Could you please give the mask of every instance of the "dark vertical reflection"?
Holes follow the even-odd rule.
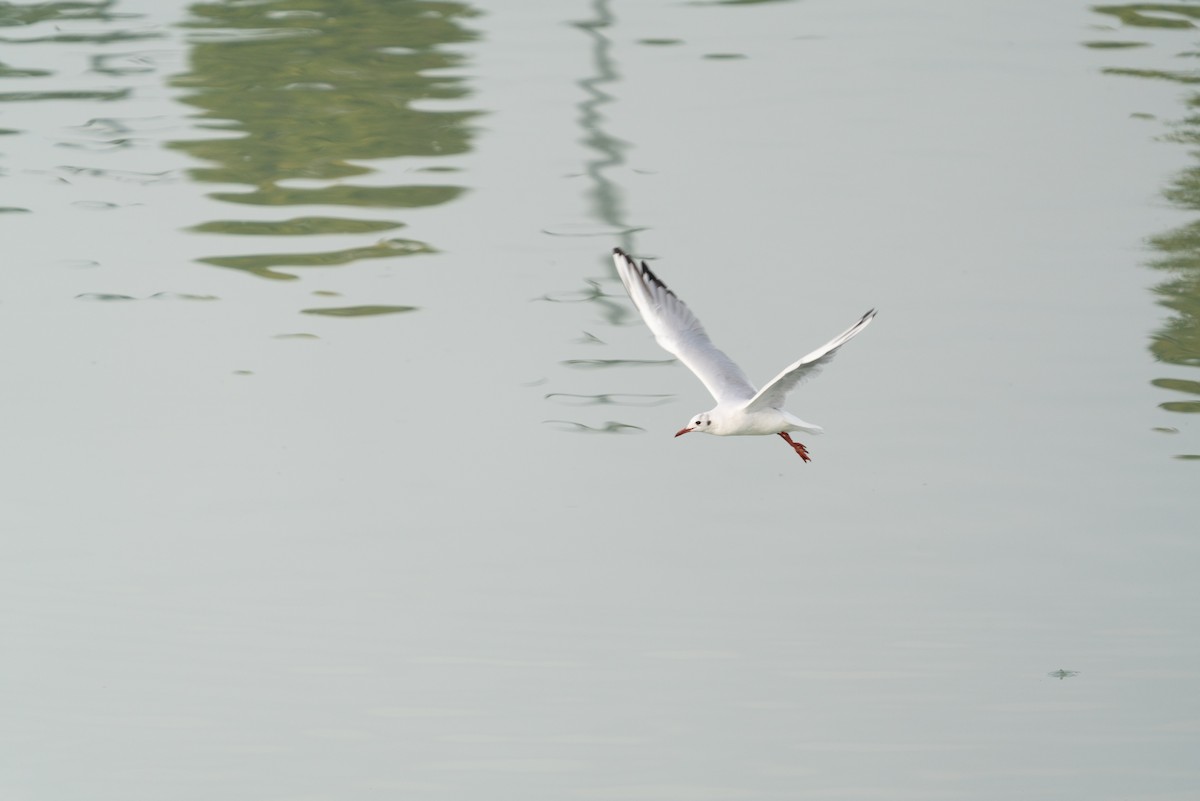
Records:
[[[198,108],[213,137],[172,144],[211,165],[190,171],[194,180],[229,185],[210,196],[234,204],[277,207],[323,206],[347,209],[349,215],[300,215],[272,220],[215,220],[196,226],[193,231],[252,237],[291,237],[318,234],[365,234],[362,246],[332,251],[220,255],[202,261],[268,278],[296,278],[289,268],[339,265],[375,258],[388,258],[433,250],[427,243],[375,234],[403,227],[395,210],[449,203],[465,190],[453,181],[454,166],[427,162],[470,150],[473,111],[428,109],[419,102],[459,100],[469,93],[462,79],[434,72],[460,65],[462,57],[443,48],[475,38],[461,23],[475,13],[465,4],[450,2],[377,2],[373,0],[269,0],[255,3],[201,3],[191,6],[191,71],[173,82],[189,91],[183,101]],[[405,182],[362,179],[375,171],[372,160],[413,156],[425,162],[403,172]]]
[[[1174,313],[1152,336],[1151,349],[1156,358],[1165,364],[1189,368],[1200,368],[1200,218],[1186,225],[1149,238],[1158,255],[1148,264],[1164,276],[1154,289],[1160,303]],[[1131,29],[1173,29],[1194,31],[1200,19],[1200,6],[1164,3],[1097,6],[1095,10],[1118,20],[1121,25]],[[1177,413],[1200,413],[1200,375],[1190,370],[1152,381],[1155,385],[1171,392],[1171,398],[1161,403],[1160,408]],[[1173,204],[1200,214],[1200,163],[1178,174],[1164,193]],[[1187,85],[1198,83],[1194,61],[1200,54],[1193,50],[1177,56],[1191,60],[1180,70],[1154,70],[1114,67],[1103,70],[1107,74],[1168,80]],[[1175,125],[1170,138],[1189,145],[1200,144],[1200,94],[1194,94],[1186,101],[1190,113]],[[1146,46],[1142,41],[1109,40],[1085,43],[1090,47],[1108,49],[1116,53],[1128,48]],[[1183,454],[1182,458],[1200,458],[1200,454]],[[1200,150],[1192,153],[1200,160]]]
[[[603,31],[615,22],[606,0],[595,0],[592,4],[593,18],[572,23],[587,35],[591,44],[593,75],[581,79],[578,83],[584,94],[584,100],[579,103],[579,123],[584,135],[581,141],[594,155],[585,161],[584,172],[590,183],[587,192],[591,214],[615,231],[618,243],[624,248],[632,249],[633,232],[627,224],[619,187],[605,173],[624,164],[628,144],[604,130],[605,119],[601,108],[615,100],[604,87],[618,83],[619,77],[612,55],[612,44]]]
[[[634,236],[640,229],[629,225],[622,200],[623,190],[610,175],[625,164],[629,144],[607,131],[603,107],[616,101],[609,90],[620,81],[612,44],[604,32],[616,22],[606,0],[592,0],[592,18],[571,23],[586,35],[590,44],[591,72],[577,82],[584,95],[578,106],[578,120],[582,133],[581,142],[588,152],[582,174],[588,184],[585,191],[589,214],[600,226],[598,256],[607,265],[604,280],[616,278],[607,255],[615,244],[634,253]],[[626,304],[613,301],[601,287],[600,279],[587,279],[588,288],[573,296],[572,300],[593,303],[604,319],[613,324],[628,322],[630,313]],[[552,300],[561,300],[563,296],[547,296]]]
[[[582,173],[587,182],[585,193],[589,216],[598,224],[584,235],[597,240],[596,256],[606,267],[604,276],[585,279],[586,287],[575,291],[545,295],[545,300],[592,304],[609,324],[628,323],[633,317],[622,290],[616,298],[605,290],[616,278],[608,255],[615,244],[636,253],[633,242],[637,230],[627,222],[622,190],[611,174],[625,165],[629,144],[607,131],[603,108],[616,100],[610,91],[620,80],[611,42],[604,32],[616,23],[607,0],[592,0],[590,18],[571,23],[589,39],[590,73],[577,81],[584,97],[578,104],[578,122],[582,132],[581,142],[587,151]],[[546,401],[565,406],[636,406],[663,402],[664,396],[612,393],[592,395],[554,392],[545,395]],[[544,420],[560,430],[584,433],[620,434],[643,430],[636,426],[612,420],[592,425],[572,420]],[[572,369],[600,369],[646,363],[620,359],[577,358],[564,361],[563,365]],[[578,342],[586,352],[603,341],[584,331]]]

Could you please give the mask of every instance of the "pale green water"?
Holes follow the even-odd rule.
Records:
[[[1199,784],[1196,423],[1200,317],[1195,258],[1195,7],[851,2],[517,4],[335,2],[195,3],[0,4],[0,343],[0,618],[6,655],[0,668],[0,795],[5,799],[734,799],[1192,799]],[[789,405],[830,432],[806,441],[815,460],[806,466],[775,438],[670,437],[708,399],[699,383],[657,348],[624,299],[606,255],[615,244],[645,255],[757,381],[879,306],[880,318]]]

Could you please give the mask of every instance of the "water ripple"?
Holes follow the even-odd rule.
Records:
[[[608,420],[602,427],[595,427],[574,421],[560,420],[544,420],[543,424],[555,425],[561,430],[576,433],[625,434],[639,432],[644,433],[646,430],[637,426]]]
[[[673,364],[675,359],[655,360],[621,359],[572,359],[561,361],[562,364],[572,367],[586,369],[599,369],[623,366],[644,366]]]
[[[311,253],[289,253],[210,257],[199,260],[204,263],[238,270],[261,277],[279,280],[295,280],[300,276],[276,269],[280,267],[330,267],[343,265],[367,259],[388,258],[434,252],[428,245],[417,241],[393,239],[367,246],[334,251]]]
[[[336,307],[327,307],[303,309],[302,313],[306,314],[337,317],[367,317],[410,312],[418,310],[418,307],[408,306],[378,305],[360,305],[358,306]]]
[[[544,399],[552,400],[563,405],[570,406],[609,405],[639,407],[651,407],[670,403],[674,396],[667,394],[636,394],[604,393],[591,395],[557,392],[544,395]]]
[[[273,221],[229,220],[214,221],[193,226],[189,230],[196,232],[253,236],[299,236],[329,234],[348,234],[371,233],[400,228],[405,226],[399,222],[312,216]]]

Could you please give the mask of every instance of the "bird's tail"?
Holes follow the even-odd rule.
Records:
[[[820,434],[825,432],[821,426],[804,421],[785,411],[786,420],[792,428],[791,430],[798,430],[813,434]]]

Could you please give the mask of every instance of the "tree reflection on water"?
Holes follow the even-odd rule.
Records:
[[[229,203],[276,207],[317,205],[350,208],[356,218],[308,215],[264,222],[260,218],[208,221],[192,229],[197,232],[244,236],[353,235],[367,231],[402,227],[402,222],[376,211],[432,206],[452,201],[464,191],[448,158],[470,151],[474,110],[433,110],[426,104],[460,100],[470,92],[462,78],[442,72],[460,65],[464,57],[444,47],[476,38],[462,23],[475,14],[469,6],[448,2],[379,3],[368,0],[291,0],[245,4],[203,3],[191,6],[191,71],[174,79],[173,84],[188,91],[182,101],[200,109],[212,137],[173,143],[174,147],[211,164],[189,171],[196,181],[228,185],[210,196]],[[279,267],[334,266],[371,258],[389,258],[434,250],[424,242],[394,238],[346,249],[287,255],[263,253],[216,256],[202,261],[268,278],[296,278],[294,272]],[[417,160],[404,174],[418,176],[418,182],[397,182],[395,174],[360,180],[378,170],[366,162],[401,157]]]
[[[1174,313],[1152,336],[1150,348],[1157,359],[1167,364],[1195,368],[1200,366],[1200,220],[1149,238],[1158,255],[1148,263],[1165,277],[1154,289],[1160,303]],[[1156,28],[1162,36],[1166,29],[1194,32],[1200,22],[1200,6],[1166,3],[1096,6],[1093,10],[1119,21],[1118,34],[1125,28],[1150,33]],[[1192,397],[1187,399],[1176,398],[1159,404],[1165,410],[1182,413],[1200,413],[1200,383],[1191,372],[1153,380],[1155,386]],[[1186,85],[1200,83],[1194,61],[1200,54],[1192,50],[1175,56],[1189,60],[1183,69],[1138,69],[1113,66],[1104,70],[1105,74],[1166,80]],[[1172,203],[1187,210],[1200,212],[1200,164],[1183,170],[1163,193]],[[1190,113],[1174,125],[1170,139],[1189,145],[1200,144],[1200,94],[1193,94],[1187,101]],[[1088,47],[1109,49],[1119,52],[1127,48],[1147,46],[1147,41],[1088,41]],[[1183,458],[1200,458],[1195,455],[1187,455]]]

